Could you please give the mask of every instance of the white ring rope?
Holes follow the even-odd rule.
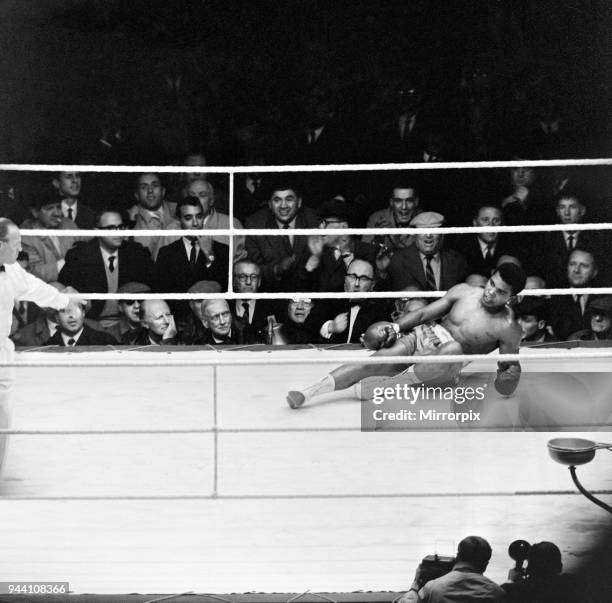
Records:
[[[366,293],[344,292],[283,292],[249,293],[248,299],[293,299],[308,298],[317,299],[372,298],[439,298],[446,294],[446,291],[401,291],[371,291]],[[91,300],[107,300],[112,299],[123,300],[131,300],[160,299],[176,301],[206,299],[244,299],[245,293],[224,292],[220,293],[140,293],[136,294],[122,293],[81,293],[81,297]],[[520,293],[521,296],[603,294],[612,294],[612,287],[584,287],[578,288],[526,289]]]
[[[268,350],[262,357],[254,358],[232,357],[231,350],[225,355],[213,357],[187,359],[183,358],[119,359],[78,360],[79,353],[62,352],[63,360],[24,360],[5,362],[0,362],[1,367],[42,367],[53,368],[66,366],[99,368],[114,367],[168,367],[177,366],[188,367],[211,366],[247,366],[280,364],[284,365],[329,364],[403,364],[424,363],[437,364],[485,361],[505,362],[510,361],[540,360],[551,361],[572,359],[595,360],[612,358],[612,347],[604,350],[575,352],[570,350],[563,352],[547,351],[545,355],[540,353],[504,354],[473,354],[394,356],[365,356],[361,358],[353,356],[344,356],[339,352],[324,358],[318,357],[303,357],[299,358],[285,354],[273,354]],[[115,346],[107,346],[108,349],[116,350]],[[171,347],[165,348],[170,351]]]
[[[326,236],[330,235],[363,234],[379,235],[388,234],[406,234],[410,235],[431,233],[442,234],[464,234],[497,232],[502,233],[573,231],[612,230],[612,222],[593,223],[536,225],[443,227],[417,228],[410,227],[394,228],[337,228],[333,229],[307,228],[290,229],[289,235],[313,235]],[[204,237],[237,235],[242,236],[288,236],[287,230],[278,229],[239,229],[231,227],[224,229],[173,229],[163,230],[157,229],[103,230],[103,236],[139,237],[144,236],[176,236],[180,237],[193,235]],[[64,237],[85,236],[101,236],[101,231],[96,229],[54,229],[54,236]],[[49,229],[21,229],[22,236],[49,236]]]
[[[587,159],[514,160],[504,161],[431,162],[419,163],[357,164],[248,166],[174,166],[142,165],[85,165],[63,164],[0,164],[0,171],[32,171],[53,172],[66,171],[108,173],[203,173],[231,174],[238,173],[268,173],[335,172],[368,171],[457,169],[528,167],[602,166],[612,165],[612,158],[593,158]]]

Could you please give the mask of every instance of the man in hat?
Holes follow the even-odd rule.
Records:
[[[547,329],[550,314],[549,301],[541,298],[530,296],[532,297],[525,297],[515,308],[515,315],[520,326],[523,332],[522,344],[534,344],[550,342],[555,340],[549,333]]]
[[[402,290],[409,286],[414,286],[421,290],[444,291],[465,280],[469,273],[468,265],[463,255],[453,250],[443,248],[444,236],[433,232],[415,235],[415,241],[414,245],[398,251],[394,254],[389,267],[391,286],[392,290]],[[428,228],[433,229],[441,227],[445,220],[444,216],[436,212],[422,212],[410,221],[410,226],[417,228]]]
[[[569,336],[568,340],[596,341],[612,339],[612,296],[607,295],[600,297],[589,302],[586,312],[586,316],[589,327],[578,331]]]
[[[361,259],[374,264],[376,260],[377,251],[374,246],[366,243],[351,235],[317,235],[308,236],[308,247],[310,251],[310,256],[304,267],[301,282],[297,289],[301,291],[343,291],[344,281],[348,265],[355,259]],[[335,229],[350,228],[350,208],[346,202],[337,198],[322,203],[317,212],[321,218],[320,229],[326,229],[331,228]]]
[[[105,330],[123,345],[133,345],[141,327],[140,316],[140,307],[142,300],[138,299],[138,295],[144,293],[149,293],[151,290],[147,284],[133,281],[121,285],[118,289],[117,293],[134,295],[134,299],[125,299],[117,300],[119,315],[119,321]]]

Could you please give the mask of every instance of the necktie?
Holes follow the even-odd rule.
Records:
[[[311,145],[315,143],[316,141],[316,132],[313,130],[309,130],[308,133],[308,144]]]
[[[493,245],[491,244],[487,244],[485,254],[485,261],[488,262],[492,259],[493,253]]]
[[[195,238],[191,238],[191,248],[189,257],[189,261],[192,265],[196,263],[197,253],[196,244],[196,240]]]
[[[431,263],[432,259],[429,255],[426,258],[426,286],[427,290],[435,291],[437,288],[435,277]]]
[[[289,236],[286,236],[286,239],[289,245],[289,248],[292,249],[293,247],[291,236],[287,235]],[[283,223],[282,228],[286,230],[290,228],[290,227],[289,223]]]
[[[244,302],[242,303],[243,311],[243,316],[246,322],[246,323],[250,323],[250,307],[248,302]]]
[[[70,338],[69,340],[68,338],[67,345],[70,347],[74,347],[76,342],[74,338]]]
[[[567,242],[568,250],[571,251],[574,249],[575,243],[575,235],[573,234],[569,234]]]
[[[109,270],[110,272],[114,272],[115,266],[114,267],[114,262],[116,258],[115,256],[109,256],[108,260],[109,262]]]
[[[68,218],[71,220],[73,220],[73,210],[70,206],[67,211],[68,213]]]

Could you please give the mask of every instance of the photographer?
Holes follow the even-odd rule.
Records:
[[[508,597],[508,603],[586,603],[591,600],[584,588],[580,586],[573,576],[561,573],[563,568],[560,549],[552,542],[543,541],[535,544],[530,547],[527,557],[528,564],[524,574],[511,571],[509,578],[513,581],[502,585]]]
[[[456,601],[477,601],[494,603],[506,601],[505,594],[501,587],[483,575],[491,556],[492,552],[490,545],[485,539],[477,536],[468,536],[459,543],[457,552],[456,561],[451,571],[438,578],[427,581],[422,563],[417,569],[413,583],[407,593],[402,596],[398,603],[416,603],[420,602],[437,603]]]

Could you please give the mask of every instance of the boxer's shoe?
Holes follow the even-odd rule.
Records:
[[[289,391],[286,398],[287,402],[292,409],[298,409],[307,401],[316,396],[333,391],[333,387],[328,377],[325,378],[311,386],[303,389],[304,390],[295,390]]]

